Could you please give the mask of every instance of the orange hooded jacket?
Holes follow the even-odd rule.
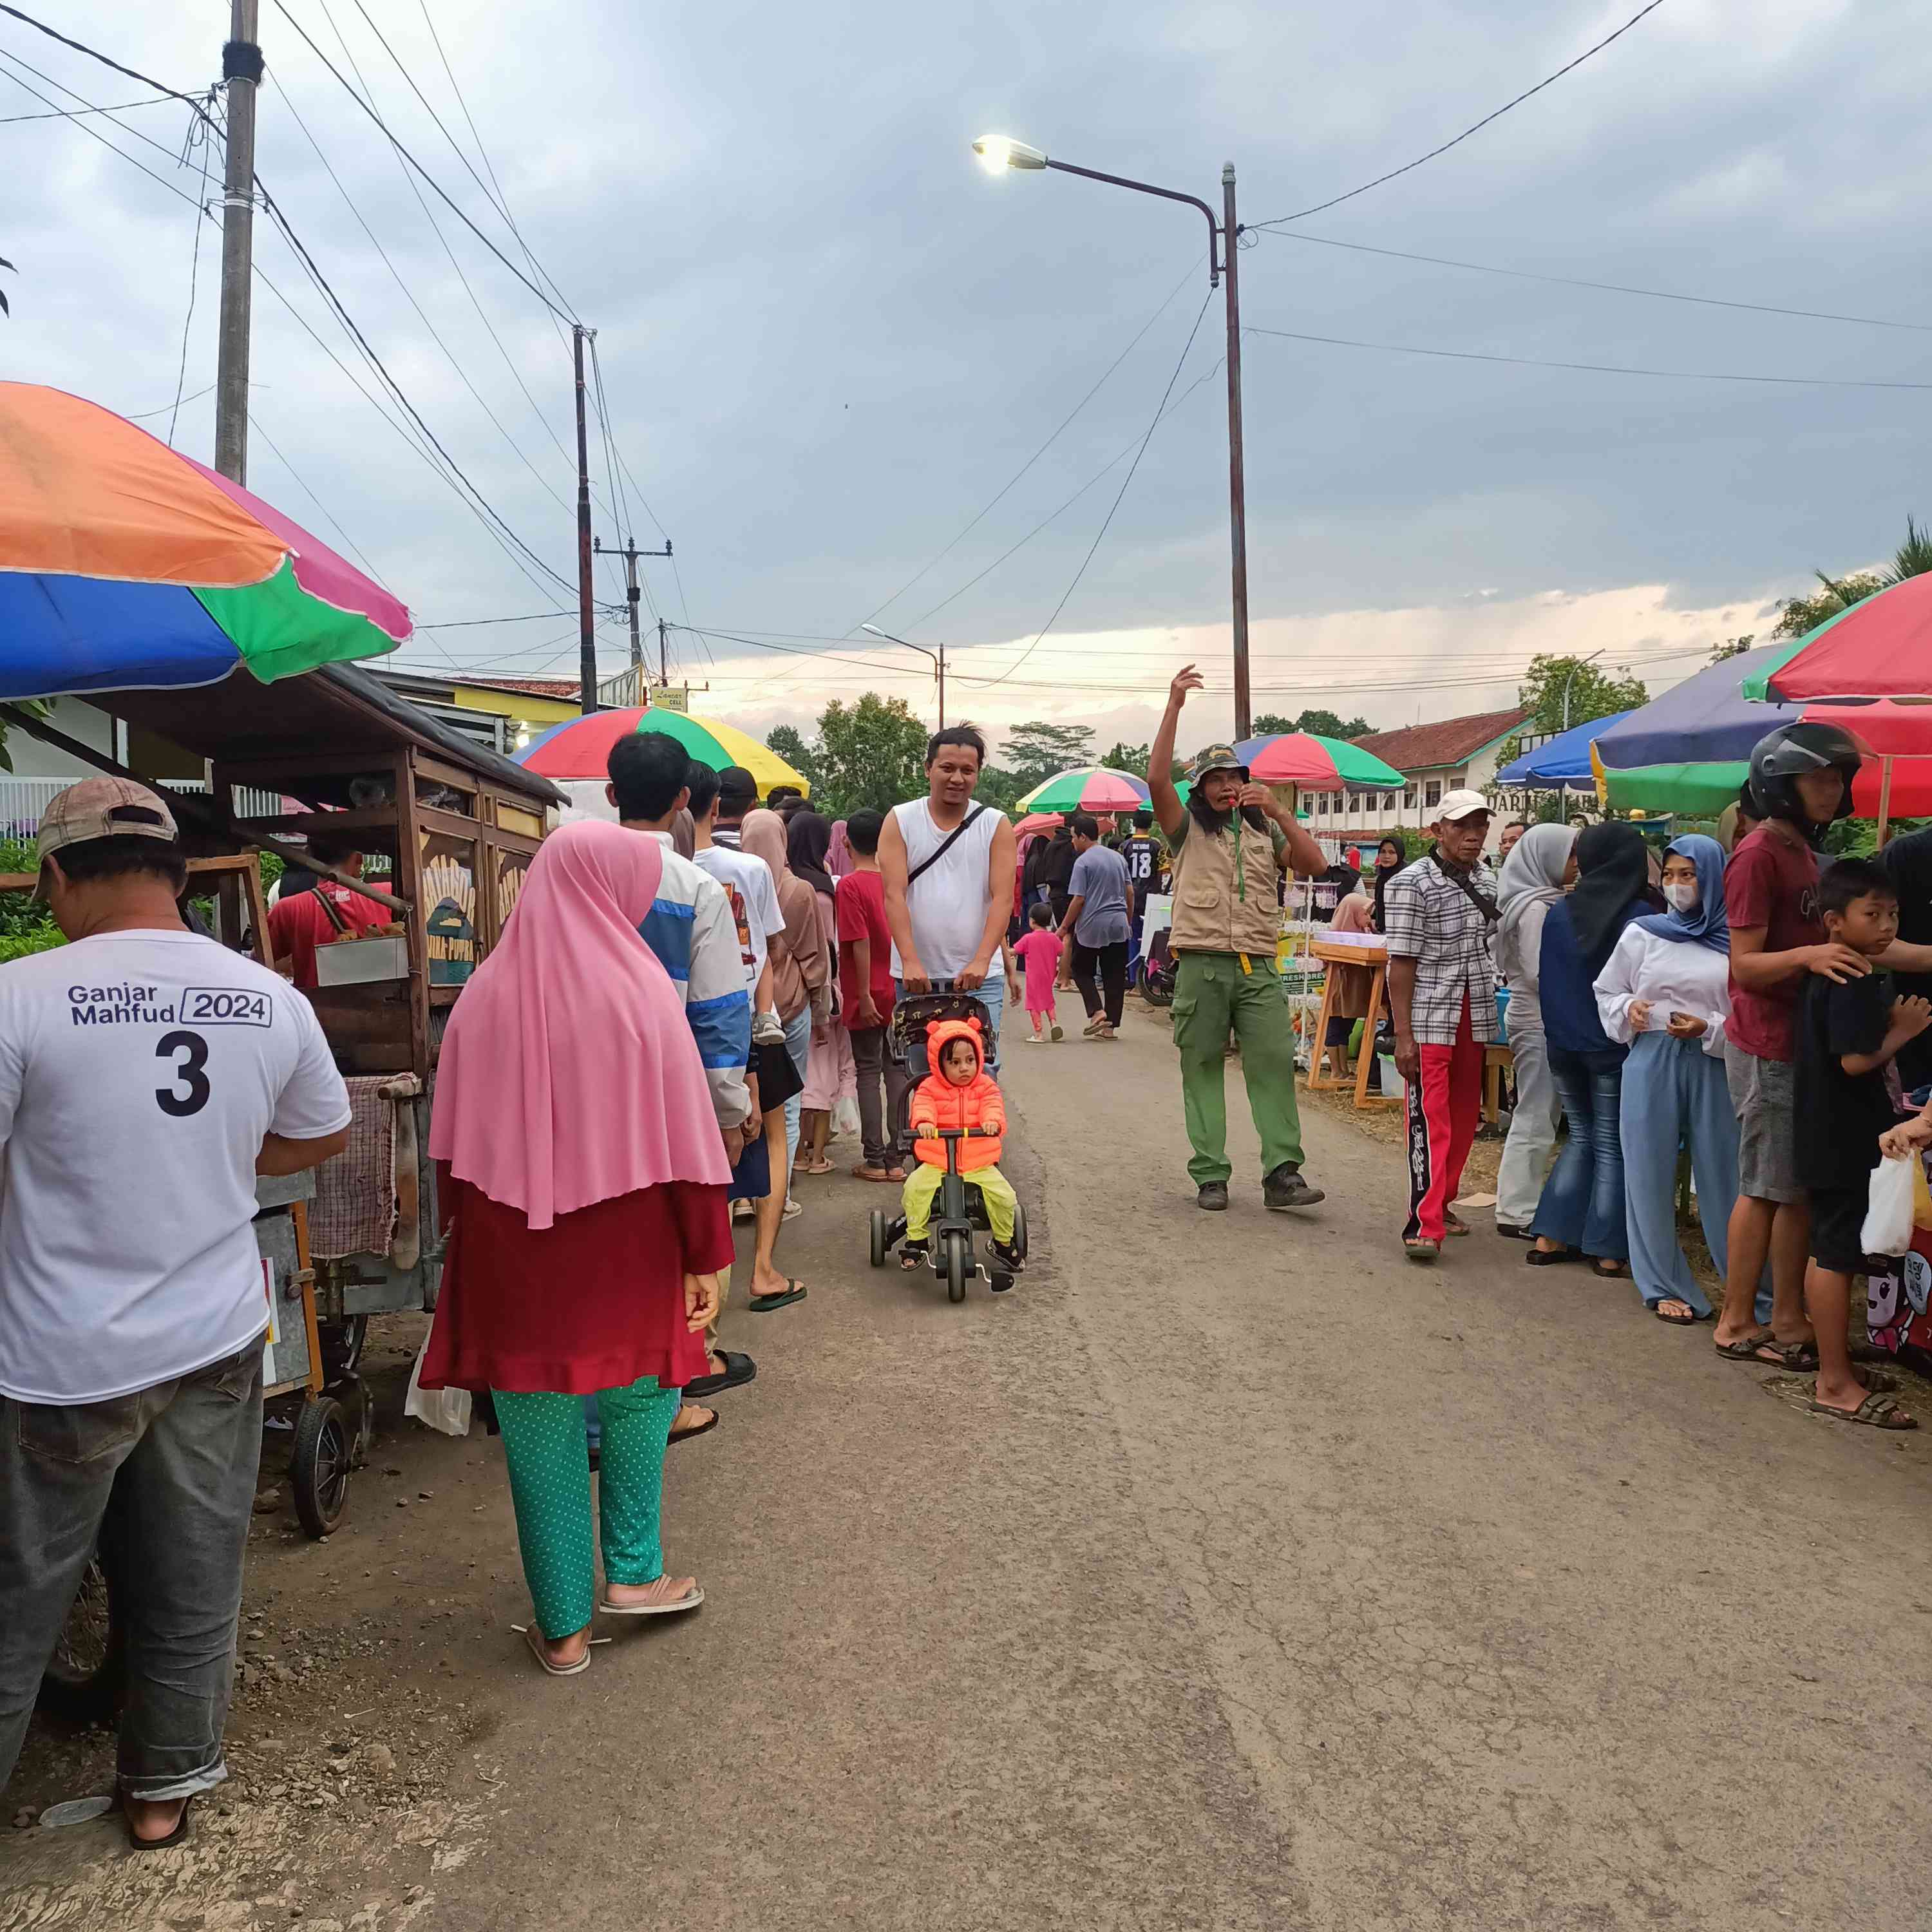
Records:
[[[996,1082],[985,1071],[981,1029],[976,1020],[943,1019],[933,1022],[927,1029],[927,1052],[931,1073],[914,1092],[909,1118],[916,1132],[940,1128],[991,1127],[1002,1136],[1006,1125],[1003,1097]],[[970,1043],[980,1064],[974,1079],[964,1087],[954,1085],[940,1070],[940,1056],[947,1044],[962,1039]],[[957,1166],[962,1174],[996,1166],[1004,1147],[1001,1138],[972,1138],[958,1142]],[[914,1152],[920,1162],[943,1169],[947,1166],[946,1144],[935,1138],[922,1137],[916,1140]]]

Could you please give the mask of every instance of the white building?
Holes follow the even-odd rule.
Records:
[[[1366,735],[1352,742],[1404,775],[1402,790],[1301,790],[1298,802],[1309,814],[1310,830],[1316,836],[1355,841],[1400,827],[1416,832],[1430,824],[1444,792],[1460,788],[1490,789],[1499,763],[1499,752],[1532,714],[1519,706]]]

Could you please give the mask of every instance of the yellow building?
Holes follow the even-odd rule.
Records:
[[[579,684],[572,679],[466,676],[454,670],[448,677],[416,670],[394,670],[376,664],[366,667],[398,694],[489,748],[511,756],[543,730],[580,716]]]

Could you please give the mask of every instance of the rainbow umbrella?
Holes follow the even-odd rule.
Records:
[[[1099,765],[1065,770],[1047,779],[1020,799],[1016,808],[1027,812],[1066,812],[1083,810],[1091,812],[1135,812],[1147,805],[1149,794],[1145,781],[1125,772]]]
[[[1402,775],[1372,754],[1345,741],[1308,733],[1293,732],[1246,740],[1235,748],[1248,764],[1252,779],[1270,784],[1294,784],[1305,787],[1400,788],[1405,782]]]
[[[604,710],[550,727],[515,754],[516,761],[535,773],[559,783],[593,782],[600,787],[606,782],[609,753],[620,738],[638,731],[657,732],[676,739],[692,759],[718,771],[735,765],[751,771],[761,796],[778,785],[793,785],[808,797],[811,787],[806,778],[770,748],[729,724],[656,706]]]
[[[53,388],[0,382],[0,699],[133,688],[184,688],[216,683],[242,665],[262,682],[392,650],[412,634],[407,609],[315,538],[247,490],[98,405]]]
[[[1745,674],[1741,688],[1745,699],[1800,703],[1828,699],[1932,697],[1932,574],[1905,579],[1840,611],[1792,643],[1772,647],[1765,662]]]

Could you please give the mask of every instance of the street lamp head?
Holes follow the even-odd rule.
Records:
[[[987,172],[997,174],[1008,168],[1026,170],[1042,170],[1048,166],[1048,156],[1039,149],[1004,136],[990,134],[977,138],[971,146]]]
[[[862,624],[861,628],[873,635],[894,641],[898,640],[891,639],[889,635],[878,627],[869,622]]]

